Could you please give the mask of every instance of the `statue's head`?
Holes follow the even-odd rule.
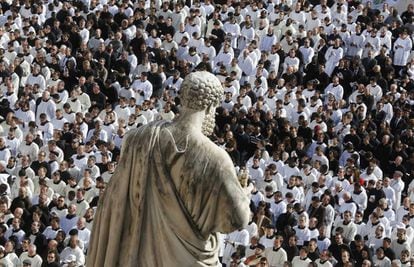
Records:
[[[182,84],[180,91],[180,98],[182,106],[195,111],[206,111],[206,115],[203,124],[203,133],[206,135],[210,135],[214,128],[214,118],[215,108],[219,105],[223,95],[223,88],[219,80],[212,74],[206,71],[197,71],[187,75]]]
[[[221,84],[219,80],[212,74],[206,71],[197,71],[187,75],[182,84],[180,92],[180,97],[182,105],[188,108],[198,111],[204,110],[210,107],[216,107],[218,106],[223,95],[223,89]]]

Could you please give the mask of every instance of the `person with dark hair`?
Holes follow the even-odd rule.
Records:
[[[334,236],[335,240],[335,242],[330,245],[328,249],[332,254],[332,255],[338,262],[341,261],[342,255],[341,257],[341,252],[344,251],[348,251],[350,255],[351,251],[351,250],[349,246],[343,242],[343,238],[341,232],[340,234],[339,229],[336,229],[336,232]]]
[[[309,263],[312,263],[312,261],[308,256],[309,251],[307,247],[306,248],[305,246],[301,248],[299,252],[299,255],[294,257],[292,261],[292,265],[295,266],[309,266]]]
[[[60,260],[59,253],[55,250],[51,250],[49,251],[48,251],[46,260],[43,261],[42,266],[43,267],[59,267],[60,265]]]
[[[290,226],[293,227],[296,223],[297,221],[294,215],[293,214],[293,204],[288,204],[286,208],[286,212],[281,214],[280,215],[276,222],[276,227],[277,231],[284,231],[284,230],[286,226]]]
[[[274,240],[273,247],[266,248],[265,251],[265,255],[268,260],[270,266],[282,266],[285,261],[287,261],[287,254],[283,247],[282,246],[283,242],[283,238],[281,235],[277,235]]]
[[[365,240],[364,239],[361,235],[357,234],[354,239],[350,244],[351,254],[357,265],[360,266],[364,260],[367,253],[368,253],[368,257],[371,258],[371,251],[369,247],[365,244]]]
[[[221,26],[221,23],[218,21],[214,21],[213,26],[213,28],[209,37],[208,37],[211,41],[212,46],[215,48],[216,52],[216,54],[218,54],[224,41],[226,33],[224,31]]]
[[[392,262],[395,258],[396,260],[396,255],[394,251],[391,247],[391,239],[389,237],[385,237],[383,240],[383,244],[381,248],[383,249],[385,256],[389,258]]]
[[[244,262],[245,265],[250,266],[259,266],[257,265],[261,264],[262,260],[266,259],[267,262],[267,260],[265,256],[265,246],[259,243],[256,248],[255,251],[254,255],[251,256],[247,258]]]
[[[40,231],[40,223],[38,222],[32,222],[30,232],[29,230],[26,234],[26,237],[33,241],[32,243],[37,246],[37,251],[39,255],[43,255],[44,254],[47,247],[47,242],[46,238]]]

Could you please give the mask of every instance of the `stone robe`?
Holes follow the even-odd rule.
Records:
[[[236,177],[232,162],[228,155],[204,136],[195,138],[192,133],[180,139],[187,140],[182,147],[177,147],[172,134],[168,129],[171,124],[162,121],[149,124],[129,132],[122,149],[120,162],[98,207],[87,260],[87,266],[121,266],[125,267],[134,266],[219,266],[217,232],[228,233],[247,225],[249,213],[249,201],[244,195]]]

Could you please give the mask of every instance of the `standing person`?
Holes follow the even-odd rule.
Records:
[[[334,69],[339,63],[340,59],[342,59],[343,55],[343,50],[341,46],[341,41],[338,37],[336,40],[335,38],[334,45],[330,47],[329,47],[325,54],[326,64],[326,68],[325,72],[330,76],[332,73]]]
[[[394,66],[397,75],[400,75],[400,71],[401,71],[403,67],[405,67],[408,61],[408,59],[412,49],[412,41],[410,37],[409,39],[408,32],[405,28],[400,34],[398,39],[394,42],[394,47],[393,45],[394,51]]]
[[[231,258],[233,254],[233,253],[238,251],[239,246],[243,247],[247,247],[249,244],[249,234],[247,230],[245,229],[239,229],[235,231],[226,235],[224,240],[225,244],[224,250],[223,253],[223,261],[222,259],[223,264],[230,266]]]
[[[405,185],[403,181],[402,182],[403,173],[400,171],[395,171],[393,175],[393,179],[391,183],[391,188],[394,189],[395,195],[395,202],[392,208],[396,211],[401,205],[401,195]]]
[[[265,255],[269,262],[270,267],[271,266],[283,266],[284,262],[287,261],[287,255],[286,251],[282,248],[283,238],[283,237],[279,235],[278,234],[274,240],[274,242],[273,247],[267,248],[265,250]]]
[[[224,30],[222,28],[221,24],[217,19],[213,24],[213,29],[209,37],[211,41],[212,46],[215,48],[216,52],[216,54],[218,54],[224,42],[226,34]]]

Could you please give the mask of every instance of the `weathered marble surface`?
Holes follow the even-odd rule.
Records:
[[[249,201],[241,189],[231,160],[225,151],[215,145],[203,133],[209,133],[213,124],[214,111],[220,100],[222,88],[217,78],[207,72],[196,72],[186,77],[181,90],[182,109],[178,118],[170,123],[162,121],[153,123],[129,132],[124,143],[120,163],[110,182],[97,210],[87,261],[87,267],[118,266],[171,266],[219,266],[217,232],[229,233],[247,224],[249,215]]]

